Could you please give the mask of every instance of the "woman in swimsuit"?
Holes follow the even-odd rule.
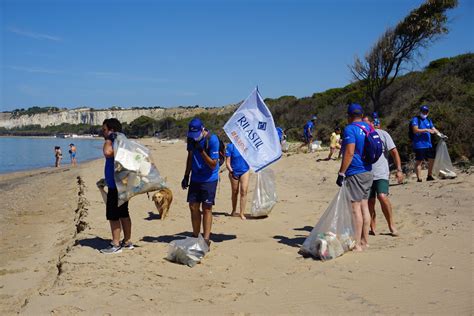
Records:
[[[62,159],[62,153],[60,147],[61,146],[55,146],[55,167],[60,167],[60,163]]]

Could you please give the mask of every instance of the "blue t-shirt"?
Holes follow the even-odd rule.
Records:
[[[108,188],[116,188],[116,185],[114,177],[114,157],[108,157],[110,158],[106,158],[104,172],[105,176],[105,180]]]
[[[308,136],[312,134],[314,127],[314,123],[312,121],[308,121],[304,126],[304,135],[308,137]],[[309,128],[310,132],[308,134],[308,130]]]
[[[345,173],[347,177],[348,176],[366,172],[372,170],[372,165],[367,163],[363,162],[361,155],[362,155],[364,149],[365,135],[364,131],[353,123],[346,126],[344,130],[344,134],[343,147],[342,146],[343,153],[346,149],[346,145],[351,144],[355,144],[355,149],[353,158],[350,165]],[[356,123],[370,129],[369,124],[362,122],[358,122]]]
[[[194,149],[191,143],[188,142],[187,146],[187,150],[192,152],[192,163],[191,182],[213,182],[218,180],[219,166],[218,161],[214,169],[212,169],[206,164],[198,150]],[[210,135],[208,142],[208,151],[206,145],[206,141],[207,137],[205,137],[199,141],[200,144],[204,149],[212,160],[219,160],[219,141],[217,135]]]
[[[231,159],[231,166],[234,173],[237,177],[240,176],[245,173],[249,170],[249,166],[238,150],[235,147],[233,143],[231,143],[227,145],[226,150],[226,157],[230,157]]]
[[[414,133],[413,136],[413,148],[415,149],[432,148],[431,138],[431,134],[428,132],[423,132],[421,133]],[[434,124],[432,122],[430,118],[423,119],[420,117],[414,117],[411,121],[411,127],[416,126],[420,129],[429,129],[434,128]],[[418,127],[418,123],[419,121],[419,125]]]
[[[283,137],[283,132],[282,128],[278,127],[276,127],[277,132],[279,137],[280,142],[282,141]]]

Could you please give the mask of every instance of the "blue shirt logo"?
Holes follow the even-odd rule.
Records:
[[[258,129],[260,130],[264,130],[265,132],[266,128],[267,123],[265,122],[259,122],[258,125]]]

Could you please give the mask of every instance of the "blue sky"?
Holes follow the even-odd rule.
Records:
[[[0,0],[0,107],[2,111],[35,106],[54,106],[72,108],[82,106],[101,108],[113,106],[173,106],[186,105],[219,106],[237,102],[245,98],[257,84],[264,98],[285,95],[306,96],[331,88],[344,86],[352,80],[347,65],[352,63],[356,55],[363,55],[387,27],[394,25],[412,9],[421,4],[422,0],[302,1],[297,0],[215,1],[98,1],[80,0],[46,1]],[[422,57],[418,66],[424,67],[430,60],[474,51],[474,0],[461,0],[459,6],[450,13],[450,33],[434,44]]]

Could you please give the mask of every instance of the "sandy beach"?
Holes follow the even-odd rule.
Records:
[[[318,158],[326,158],[327,152],[286,155],[271,168],[275,171],[279,201],[268,218],[243,220],[225,215],[231,211],[229,179],[226,172],[222,172],[215,205],[211,252],[194,269],[165,260],[169,242],[191,234],[191,223],[185,192],[179,186],[184,170],[186,154],[184,141],[168,144],[146,139],[140,142],[149,146],[159,170],[173,191],[174,199],[168,219],[160,221],[154,205],[144,194],[131,199],[132,239],[136,245],[135,249],[108,256],[98,252],[109,243],[110,229],[105,217],[105,207],[95,183],[103,174],[103,159],[81,164],[76,168],[47,169],[0,175],[0,228],[2,244],[0,258],[0,314],[46,315],[103,315],[210,314],[214,315],[275,314],[473,314],[473,308],[473,175],[459,172],[457,179],[418,183],[410,179],[406,185],[395,185],[390,188],[395,220],[401,236],[391,237],[378,205],[378,235],[370,237],[370,249],[362,253],[348,253],[332,261],[323,262],[304,258],[298,254],[298,249],[338,190],[335,181],[340,161],[316,162]],[[247,209],[250,210],[256,176],[252,174]]]

